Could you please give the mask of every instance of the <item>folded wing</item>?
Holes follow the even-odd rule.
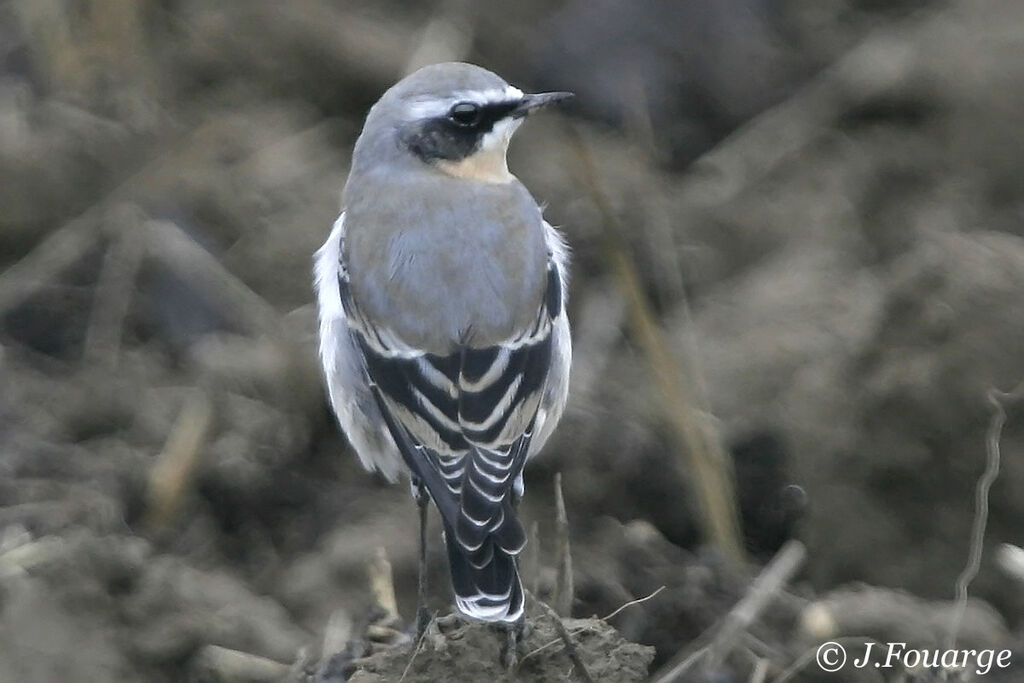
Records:
[[[339,264],[339,289],[350,331],[363,357],[367,376],[387,426],[414,478],[423,483],[440,511],[458,606],[467,615],[489,621],[517,622],[523,612],[523,594],[515,560],[525,543],[525,535],[514,509],[517,484],[530,449],[536,418],[551,364],[554,321],[562,311],[564,283],[556,259],[550,258],[546,291],[531,325],[498,344],[481,348],[463,344],[447,355],[434,355],[408,346],[386,328],[365,317],[351,297],[345,265]]]

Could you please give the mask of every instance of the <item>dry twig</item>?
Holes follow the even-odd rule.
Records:
[[[569,534],[569,526],[561,482],[561,473],[556,473],[554,478],[556,513],[556,568],[557,574],[555,586],[551,602],[554,610],[559,616],[570,617],[574,597],[574,582]]]
[[[706,668],[713,669],[720,665],[735,646],[738,639],[788,583],[802,564],[806,555],[806,549],[800,541],[790,540],[779,551],[751,584],[743,598],[712,629],[714,634],[707,645],[693,652],[687,652],[679,663],[671,663],[652,679],[654,683],[670,683],[683,680],[686,673],[699,661],[703,659]],[[703,636],[694,642],[704,640]]]
[[[758,658],[750,678],[749,683],[764,683],[770,666],[770,661],[765,658]]]
[[[806,547],[798,540],[789,540],[778,552],[752,583],[743,598],[727,614],[709,648],[708,661],[713,666],[722,661],[732,649],[739,635],[745,631],[790,581],[802,565],[806,555]]]
[[[601,620],[606,622],[620,613],[629,607],[641,604],[653,598],[664,590],[666,586],[661,586],[647,596],[629,601],[620,606],[604,617]],[[520,662],[524,661],[557,644],[563,642],[561,638],[548,642],[524,655]],[[576,635],[583,632],[587,628],[583,627],[574,629],[568,633],[571,635]]]
[[[422,650],[426,641],[427,635],[432,628],[436,628],[436,620],[432,620],[420,636],[415,645],[415,648],[407,663],[399,680],[398,683],[403,683],[411,670],[414,662],[419,654]]]
[[[547,604],[528,593],[533,600],[551,620],[568,655],[574,666],[574,671],[577,677],[585,683],[593,683],[593,679],[581,657],[571,635],[567,630],[560,616]]]
[[[1024,398],[1024,382],[1020,382],[1011,392],[1004,392],[994,388],[989,391],[987,396],[992,412],[986,436],[986,468],[976,484],[974,514],[967,565],[958,577],[956,583],[956,600],[946,644],[948,650],[954,649],[967,604],[969,586],[977,575],[980,568],[989,511],[989,492],[999,473],[1001,457],[1000,442],[1003,428],[1007,418],[1005,404]]]

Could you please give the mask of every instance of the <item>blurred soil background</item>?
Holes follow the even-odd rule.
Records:
[[[560,585],[553,478],[560,471],[571,530],[575,617],[604,616],[664,588],[608,620],[567,621],[596,680],[637,680],[661,670],[661,680],[818,680],[807,653],[824,640],[854,636],[935,648],[948,641],[956,579],[968,560],[976,482],[985,467],[991,388],[1010,391],[1024,376],[1024,4],[1018,0],[645,0],[487,1],[5,0],[0,1],[0,682],[72,681],[345,680],[392,680],[403,671],[415,598],[416,512],[406,487],[363,473],[326,408],[316,357],[310,257],[328,233],[365,111],[388,86],[417,65],[456,58],[479,63],[525,89],[573,90],[579,96],[569,111],[532,118],[513,142],[509,164],[563,229],[575,252],[570,311],[577,347],[567,416],[528,474],[524,519],[538,528],[524,561],[534,592],[550,598]],[[985,550],[957,634],[960,646],[1024,649],[1024,409],[1007,398],[1000,476],[991,489]],[[699,430],[729,452],[749,565],[736,565],[705,542],[695,481],[636,325],[635,294],[614,263],[630,265],[668,346]],[[496,658],[471,628],[467,635],[432,640],[405,680],[482,680]],[[792,537],[807,550],[738,626],[727,616],[765,563]],[[520,668],[526,680],[566,679],[580,674],[557,641]],[[384,568],[389,560],[398,602],[383,613],[367,567]],[[436,544],[430,556],[435,609],[448,612],[444,558]],[[537,613],[532,645],[558,636]],[[880,680],[878,672],[845,672],[839,680]],[[1023,680],[1009,669],[983,680]]]

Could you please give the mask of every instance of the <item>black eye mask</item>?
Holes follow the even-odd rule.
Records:
[[[453,105],[444,115],[414,123],[401,137],[403,144],[411,151],[425,161],[443,160],[448,161],[457,161],[467,158],[479,149],[483,137],[492,131],[497,122],[510,116],[520,103],[516,100],[479,105],[471,102],[460,102]]]

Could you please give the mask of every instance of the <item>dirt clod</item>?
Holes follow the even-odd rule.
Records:
[[[353,683],[388,683],[401,680],[411,683],[443,680],[468,683],[490,680],[503,680],[510,675],[501,665],[501,651],[506,632],[484,624],[461,622],[458,626],[444,633],[433,624],[425,634],[420,644],[408,643],[387,648],[354,662],[357,668],[349,680]],[[625,683],[646,680],[649,665],[654,659],[654,648],[626,641],[613,627],[598,619],[565,619],[564,624],[593,680]],[[531,682],[574,679],[573,665],[554,626],[546,616],[535,615],[519,645],[518,665],[512,675],[513,680]]]

